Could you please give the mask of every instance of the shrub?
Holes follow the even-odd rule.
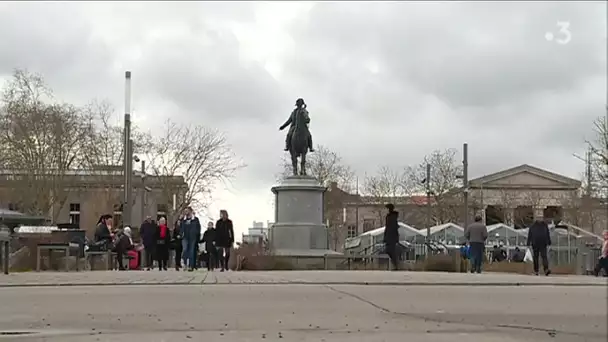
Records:
[[[433,255],[423,262],[424,268],[425,271],[446,272],[458,272],[458,268],[456,264],[456,260],[454,256],[446,255]]]

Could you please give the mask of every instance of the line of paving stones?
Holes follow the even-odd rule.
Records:
[[[315,285],[324,284],[389,285],[430,286],[434,285],[471,286],[545,286],[549,285],[558,286],[607,286],[606,278],[600,278],[573,276],[538,277],[522,275],[492,274],[475,275],[438,273],[407,272],[335,271],[305,271],[261,272],[214,272],[198,271],[194,272],[158,271],[125,272],[111,271],[97,271],[93,272],[45,272],[15,273],[7,275],[0,275],[0,287],[51,286],[84,286],[107,285],[188,285],[203,284],[208,285],[253,284],[308,284]]]

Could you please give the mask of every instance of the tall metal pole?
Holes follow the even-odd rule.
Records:
[[[145,166],[145,162],[143,159],[141,162],[141,171],[142,175],[141,176],[142,180],[142,184],[141,188],[142,194],[141,198],[140,219],[142,223],[145,218],[146,198],[147,191],[146,193],[145,181],[146,175]]]
[[[587,184],[585,194],[588,198],[590,198],[592,193],[592,184],[593,180],[592,165],[593,151],[591,145],[588,149],[586,157],[586,180]]]
[[[355,223],[356,228],[356,232],[355,236],[357,236],[360,234],[359,223],[359,203],[360,197],[359,190],[359,186],[358,175],[356,178],[356,195],[358,200],[356,201],[355,206],[355,217],[356,225]]]
[[[604,152],[605,167],[604,174],[608,176],[608,104],[606,107],[606,115],[604,120],[603,135],[603,139],[601,139],[606,148]],[[607,188],[603,188],[605,195],[606,216],[608,217],[608,183],[606,182],[602,182],[605,184],[601,184]]]
[[[133,160],[134,159],[130,158],[127,164],[128,174],[128,181],[129,187],[127,193],[127,200],[126,211],[128,219],[124,224],[125,226],[127,225],[131,226],[133,224],[132,220],[133,212],[134,199],[133,198]],[[133,140],[129,138],[128,151],[129,151],[128,155],[132,157],[133,155]]]
[[[468,227],[469,223],[469,206],[468,199],[469,195],[468,172],[468,144],[464,142],[463,147],[463,172],[464,204],[464,228]]]
[[[431,201],[431,164],[427,163],[426,168],[426,205],[427,209],[426,218],[426,239],[429,243],[431,233],[430,231],[432,214]]]
[[[131,108],[131,71],[125,71],[125,106],[124,123],[123,158],[124,188],[123,211],[123,225],[130,225],[131,217],[131,197],[130,193],[131,185],[130,181],[131,179],[131,166],[132,160],[130,144],[131,134],[131,120],[130,116]]]

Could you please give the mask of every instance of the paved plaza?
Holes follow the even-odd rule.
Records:
[[[462,339],[489,342],[526,341],[533,342],[552,341],[569,342],[576,341],[605,342],[607,338],[607,308],[608,294],[605,279],[586,277],[540,277],[500,274],[471,275],[467,274],[347,271],[271,272],[143,272],[22,273],[0,277],[0,341],[51,341],[55,342],[124,341],[324,341],[453,341]]]

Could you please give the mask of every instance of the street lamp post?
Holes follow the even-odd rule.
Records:
[[[465,230],[468,226],[469,222],[469,208],[468,197],[469,193],[468,174],[468,144],[464,142],[463,147],[463,172],[464,204],[464,222]]]
[[[134,155],[133,160],[133,161],[137,162],[141,162],[141,169],[140,173],[141,179],[141,186],[140,191],[141,195],[140,212],[140,219],[142,223],[146,216],[147,194],[147,190],[145,182],[146,178],[146,165],[145,160],[140,160],[140,158],[136,155]]]
[[[429,258],[431,251],[430,245],[431,229],[430,231],[432,214],[431,199],[431,164],[427,162],[426,169],[426,176],[425,180],[426,192],[426,210],[427,208],[426,217],[426,239],[427,244],[426,249],[426,258]]]
[[[126,226],[131,224],[132,188],[132,157],[131,134],[131,119],[130,115],[131,109],[131,71],[125,71],[125,104],[123,140],[123,153],[124,157],[123,162],[124,184],[123,225]]]

